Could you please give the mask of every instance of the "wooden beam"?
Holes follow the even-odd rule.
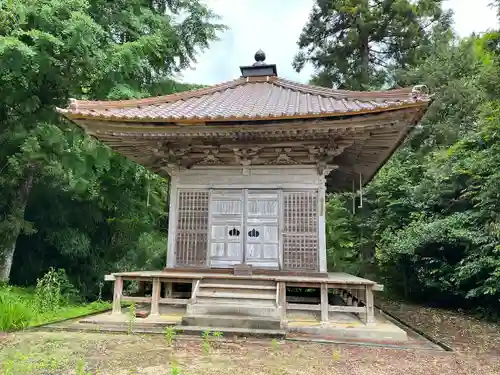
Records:
[[[365,312],[365,308],[364,307],[350,306],[330,305],[328,310],[332,312],[340,312],[359,313],[363,313]]]
[[[309,311],[320,311],[321,309],[321,305],[305,304],[297,304],[287,303],[286,305],[286,309],[289,310]]]
[[[186,305],[189,303],[189,299],[171,298],[160,298],[159,300],[159,304],[176,305]]]
[[[142,303],[150,303],[151,301],[151,297],[145,297],[127,296],[122,296],[121,300],[125,302]]]

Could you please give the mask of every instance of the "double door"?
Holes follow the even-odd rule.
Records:
[[[216,268],[224,268],[244,263],[257,267],[279,269],[279,223],[280,203],[278,191],[263,191],[240,189],[234,190],[212,190],[210,205],[210,240],[209,244],[210,266]]]

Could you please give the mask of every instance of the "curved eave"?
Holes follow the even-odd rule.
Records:
[[[380,170],[394,154],[408,137],[415,127],[421,120],[425,114],[428,106],[432,103],[433,99],[431,97],[426,106],[422,106],[421,110],[419,110],[411,120],[402,135],[397,139],[395,141],[392,146],[378,162],[376,167],[371,170],[368,174],[363,174],[362,182],[362,186],[365,186],[373,180]],[[335,192],[350,191],[352,188],[351,182],[353,181],[357,182],[359,177],[352,173],[350,178],[344,174],[343,178],[346,183],[340,184],[337,178],[339,173],[345,173],[338,169],[330,174],[327,178],[327,192]]]
[[[56,108],[57,112],[72,121],[83,120],[89,120],[110,122],[133,123],[141,122],[142,123],[173,123],[181,125],[196,125],[213,122],[238,122],[243,121],[247,122],[256,121],[260,122],[264,121],[312,119],[319,118],[333,118],[337,117],[373,114],[411,108],[427,107],[430,103],[432,99],[419,99],[412,103],[404,103],[388,106],[382,106],[372,109],[363,109],[355,111],[319,112],[320,113],[301,114],[285,116],[253,116],[231,117],[198,117],[194,118],[172,117],[163,117],[159,118],[149,117],[139,117],[105,116],[95,116],[87,114],[86,115],[75,113],[68,109]]]

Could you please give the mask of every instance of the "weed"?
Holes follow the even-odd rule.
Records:
[[[136,307],[134,303],[132,303],[129,308],[129,313],[127,329],[128,334],[132,334],[133,332],[135,322],[136,318]]]
[[[211,333],[214,339],[214,344],[217,348],[220,347],[220,343],[221,343],[223,337],[223,333],[219,331],[215,331]]]
[[[280,345],[277,339],[276,338],[272,338],[274,339],[271,339],[271,348],[274,353],[275,353],[279,352],[280,346]]]
[[[66,361],[61,358],[46,356],[41,357],[38,355],[30,355],[18,351],[8,356],[0,365],[3,375],[37,374],[54,373],[66,367]],[[88,375],[84,372],[78,372],[78,363],[76,375]]]
[[[339,361],[341,357],[341,352],[339,348],[335,347],[333,350],[332,355],[332,359],[335,361]]]
[[[75,375],[90,375],[90,373],[85,371],[85,362],[81,359],[79,359],[76,364],[75,373]]]
[[[166,326],[164,330],[164,336],[168,346],[171,346],[175,340],[176,336],[177,336],[177,332],[174,326]]]
[[[178,361],[174,358],[172,358],[171,363],[171,375],[179,375],[181,374],[179,365]]]
[[[202,348],[203,350],[206,354],[210,353],[211,349],[210,340],[211,331],[209,330],[205,330],[207,331],[203,331],[201,335],[202,339]]]

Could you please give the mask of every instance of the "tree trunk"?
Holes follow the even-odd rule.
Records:
[[[361,90],[367,90],[369,86],[370,82],[370,77],[369,46],[369,35],[363,32],[361,38],[362,38],[361,43],[361,70],[362,68],[361,75]]]
[[[13,199],[11,203],[12,210],[10,218],[13,224],[12,230],[0,244],[0,282],[8,282],[15,252],[17,240],[21,231],[21,224],[24,220],[25,211],[27,203],[33,183],[34,171],[30,169],[26,174],[25,178],[20,185],[17,190],[13,195]]]
[[[361,68],[360,81],[360,89],[364,91],[368,89],[370,82],[370,48],[369,44],[370,32],[370,28],[365,18],[370,12],[369,2],[365,0],[362,4],[362,10],[359,16],[358,25],[358,29],[360,40]]]

